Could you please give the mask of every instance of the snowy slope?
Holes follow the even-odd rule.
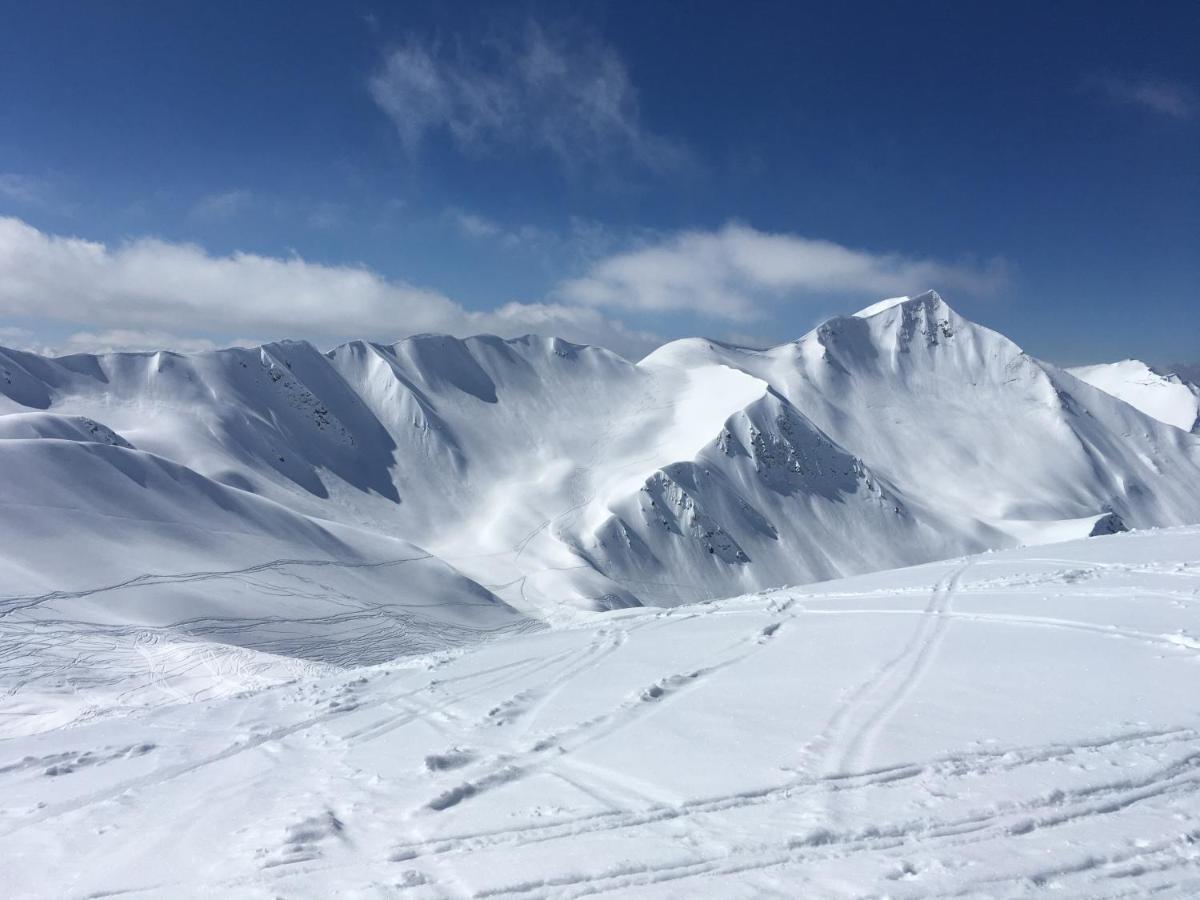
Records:
[[[482,587],[413,544],[303,517],[276,503],[221,485],[169,460],[131,448],[123,439],[90,421],[35,413],[0,417],[0,547],[4,547],[0,579],[0,735],[28,733],[129,708],[239,692],[331,664],[380,660],[457,645],[532,624]]]
[[[887,568],[984,550],[1140,527],[1200,522],[1200,438],[1170,427],[1028,355],[1002,336],[960,318],[935,293],[885,301],[855,316],[833,319],[799,340],[762,352],[697,340],[672,342],[636,365],[606,351],[547,338],[417,336],[390,346],[355,342],[324,353],[297,341],[199,354],[118,354],[50,359],[0,350],[0,424],[0,432],[54,438],[33,410],[105,432],[220,484],[273,501],[302,516],[416,544],[516,608],[550,621],[570,621],[578,610],[691,601]]]
[[[1126,402],[1148,415],[1186,431],[1194,431],[1200,416],[1200,390],[1174,374],[1161,374],[1140,361],[1131,359],[1115,363],[1076,367],[1067,370],[1077,378]]]
[[[896,487],[914,509],[934,510],[953,522],[950,529],[992,547],[1087,535],[1102,514],[1112,513],[1129,527],[1195,522],[1200,496],[1200,445],[1195,437],[1166,426],[1052,366],[1028,356],[1005,337],[961,318],[933,291],[917,297],[883,302],[854,316],[832,319],[797,341],[763,352],[694,339],[666,345],[647,359],[680,365],[725,364],[766,380],[832,440],[854,452],[881,479]]]
[[[0,349],[0,832],[6,848],[5,896],[189,895],[574,896],[600,892],[660,896],[997,896],[1049,892],[1062,896],[1196,895],[1200,828],[1195,771],[1200,735],[1193,699],[1200,643],[1200,471],[1200,438],[1024,352],[929,294],[884,301],[766,352],[701,340],[675,341],[635,364],[607,351],[544,338],[417,336],[390,346],[355,342],[324,353],[301,341],[190,355],[152,353],[54,358]],[[751,592],[852,575],[820,586]]]
[[[576,625],[372,667],[303,675],[291,683],[221,699],[151,708],[0,743],[0,831],[5,845],[5,896],[476,897],[569,898],[598,894],[626,897],[1193,897],[1200,893],[1200,718],[1194,701],[1200,656],[1200,529],[1184,527],[1003,552],[671,610],[634,609],[598,615]]]

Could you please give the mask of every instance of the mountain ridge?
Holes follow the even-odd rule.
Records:
[[[86,419],[136,448],[169,459],[228,489],[262,495],[297,514],[418,545],[516,608],[542,619],[572,618],[578,609],[685,602],[1107,530],[1200,522],[1200,441],[1027,354],[1002,335],[959,316],[934,290],[832,318],[798,339],[762,351],[693,337],[667,343],[636,363],[605,349],[533,334],[513,339],[419,335],[390,344],[350,341],[323,353],[308,342],[286,341],[193,354],[147,353],[49,358],[0,349],[0,419],[37,410]]]

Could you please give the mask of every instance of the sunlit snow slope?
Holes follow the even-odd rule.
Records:
[[[689,602],[786,584],[804,583],[979,551],[1132,528],[1200,522],[1200,440],[1023,353],[1003,336],[958,317],[935,293],[886,301],[852,316],[833,319],[795,342],[759,352],[697,339],[670,343],[636,365],[605,350],[543,338],[417,336],[389,346],[353,342],[326,353],[294,341],[184,356],[166,353],[46,358],[0,350],[0,435],[12,442],[33,484],[15,466],[0,471],[0,509],[17,509],[25,525],[48,534],[66,502],[40,503],[38,485],[46,479],[67,495],[77,490],[71,457],[121,472],[136,464],[172,474],[143,487],[137,476],[96,483],[110,527],[93,543],[94,526],[78,525],[83,537],[42,541],[41,549],[76,547],[80,558],[62,573],[9,556],[11,593],[23,595],[77,584],[89,590],[127,576],[161,576],[310,556],[319,531],[337,533],[341,546],[324,554],[347,560],[409,552],[358,548],[392,539],[441,561],[445,577],[540,620],[569,621],[581,610]],[[286,517],[261,549],[245,540],[228,566],[215,549],[201,563],[143,543],[143,516],[173,515],[189,521],[192,501],[216,507],[223,518]],[[111,571],[99,562],[105,542],[142,548]],[[295,551],[286,549],[291,533],[309,535]]]
[[[1070,368],[1069,372],[1078,378],[1134,406],[1152,417],[1187,431],[1195,430],[1200,416],[1200,390],[1177,375],[1159,373],[1140,361],[1131,359],[1114,363]]]
[[[304,674],[287,684],[231,697],[156,707],[0,743],[0,828],[7,897],[453,897],[570,898],[599,894],[627,897],[1196,897],[1200,892],[1200,528],[1112,536],[973,557],[695,606],[598,614],[575,625],[349,671]]]
[[[0,416],[0,739],[137,707],[224,695],[340,664],[379,661],[468,642],[534,625],[490,592],[410,543],[304,517],[274,502],[221,485],[162,457],[136,450],[96,423],[44,414]]]
[[[1200,727],[1194,701],[1200,668],[1200,436],[1134,393],[1042,363],[929,294],[885,301],[768,351],[697,339],[672,342],[635,364],[607,351],[544,338],[416,336],[393,345],[351,343],[325,353],[295,341],[191,355],[160,353],[48,358],[0,349],[0,828],[4,895],[571,897],[604,892],[654,896],[1194,896],[1200,893]]]

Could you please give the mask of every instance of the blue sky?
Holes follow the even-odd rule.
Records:
[[[639,354],[659,340],[693,333],[766,344],[793,339],[824,318],[890,295],[936,288],[963,314],[1004,332],[1034,354],[1066,364],[1135,356],[1159,363],[1200,358],[1200,4],[986,4],[604,3],[563,4],[7,3],[0,35],[0,343],[64,350],[167,345],[186,348],[297,335],[328,345],[353,336],[388,341],[414,331],[549,331]]]

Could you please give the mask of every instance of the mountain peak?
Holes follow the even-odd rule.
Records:
[[[939,307],[949,311],[949,307],[941,296],[934,290],[929,290],[919,294],[884,299],[854,313],[855,318],[865,319],[873,317],[898,306],[924,306]]]
[[[1128,404],[1155,419],[1185,431],[1191,431],[1200,426],[1200,388],[1194,387],[1174,374],[1165,374],[1137,359],[1127,359],[1113,363],[1067,368],[1070,374],[1082,381]]]

